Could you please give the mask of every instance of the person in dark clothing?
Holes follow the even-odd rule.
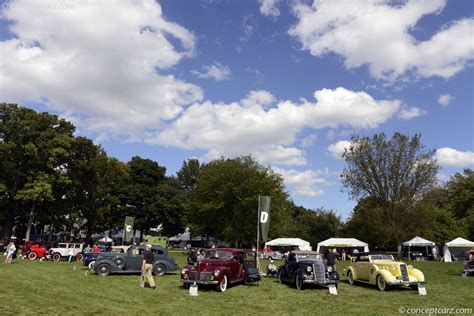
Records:
[[[146,280],[149,284],[151,288],[155,289],[156,287],[153,277],[152,272],[153,266],[154,256],[151,249],[152,248],[150,244],[146,244],[145,251],[143,257],[140,282],[140,287],[144,289],[145,283]]]
[[[330,250],[329,253],[328,253],[326,258],[327,260],[327,265],[330,266],[334,267],[336,264],[337,260],[337,256],[336,249],[333,249],[332,253]]]

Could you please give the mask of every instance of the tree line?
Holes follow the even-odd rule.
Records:
[[[40,233],[45,225],[49,226],[49,239],[54,232],[84,230],[89,241],[92,234],[122,228],[125,216],[135,216],[135,227],[145,234],[152,228],[160,227],[162,235],[169,236],[182,232],[188,226],[195,235],[205,234],[238,246],[249,246],[255,243],[258,194],[272,196],[272,211],[270,223],[269,238],[286,237],[299,237],[313,244],[328,238],[342,236],[358,238],[378,247],[394,248],[403,240],[418,234],[440,243],[459,236],[473,239],[474,215],[474,174],[470,169],[455,175],[444,185],[435,185],[438,167],[433,159],[433,151],[424,149],[418,134],[413,137],[396,134],[389,140],[382,133],[371,137],[353,137],[353,144],[344,154],[347,165],[341,177],[344,189],[358,202],[350,217],[345,221],[332,210],[321,208],[313,210],[296,205],[285,189],[283,178],[270,167],[262,165],[252,157],[220,158],[204,164],[195,159],[187,159],[175,175],[166,175],[166,168],[151,160],[136,156],[126,163],[107,155],[105,150],[86,137],[74,136],[75,128],[73,124],[57,116],[12,104],[2,103],[0,107],[0,222],[3,238],[8,239],[13,232],[20,238],[30,239],[31,233]]]

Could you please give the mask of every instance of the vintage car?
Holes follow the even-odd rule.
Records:
[[[337,287],[339,279],[339,275],[335,268],[325,265],[323,261],[323,257],[321,253],[310,251],[299,251],[295,250],[290,252],[286,257],[283,265],[279,267],[278,274],[280,283],[291,283],[295,285],[297,289],[302,290],[305,286],[310,284],[317,285],[333,285]]]
[[[232,248],[213,248],[206,251],[203,259],[199,260],[195,265],[188,265],[181,269],[181,279],[185,288],[194,283],[204,285],[215,285],[217,290],[221,292],[226,291],[228,284],[242,282],[246,284],[251,283],[258,283],[260,280],[260,274],[256,266],[255,257],[247,255],[244,250]]]
[[[99,254],[94,265],[94,269],[97,275],[106,276],[113,273],[141,273],[141,269],[143,258],[143,254],[145,250],[145,246],[132,246],[124,253],[99,253]],[[153,268],[152,273],[157,276],[161,276],[168,272],[177,270],[178,266],[174,258],[168,254],[167,250],[160,246],[152,246],[152,251],[154,255]]]
[[[58,243],[58,247],[53,247],[49,249],[49,253],[52,258],[53,262],[57,262],[64,258],[67,258],[69,254],[70,248],[74,248],[73,253],[74,251],[74,259],[78,261],[82,261],[83,259],[83,254],[82,252],[83,248],[83,244],[81,243]]]
[[[418,286],[424,286],[425,279],[423,274],[419,269],[414,269],[411,265],[407,265],[402,262],[395,261],[392,255],[371,253],[359,253],[356,257],[352,258],[352,263],[345,271],[349,284],[353,285],[356,282],[361,282],[376,285],[381,292],[386,290],[391,286],[409,286],[413,289],[418,289]]]
[[[84,253],[83,264],[83,265],[88,267],[89,269],[93,270],[96,261],[101,252],[106,252],[104,251],[106,250],[102,251],[102,248],[101,251],[96,253],[92,252]],[[131,246],[112,246],[110,252],[113,253],[126,253],[128,249]]]
[[[464,266],[464,271],[465,275],[474,275],[474,249],[470,249],[472,250],[468,251],[469,257],[469,259],[465,261]]]
[[[31,244],[28,249],[26,253],[27,258],[30,260],[34,260],[37,258],[45,258],[48,256],[48,252],[46,248],[44,247],[42,247],[38,244]]]

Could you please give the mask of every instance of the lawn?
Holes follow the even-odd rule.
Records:
[[[385,292],[380,292],[373,286],[359,285],[351,287],[343,277],[338,290],[338,296],[329,295],[327,288],[310,288],[300,292],[291,286],[279,284],[276,279],[265,277],[259,286],[238,285],[229,287],[225,293],[219,293],[212,289],[199,288],[199,296],[193,297],[182,287],[178,272],[155,278],[158,287],[154,290],[138,288],[139,275],[118,275],[102,277],[87,273],[81,265],[72,263],[62,262],[58,263],[22,260],[16,260],[10,265],[3,264],[3,257],[0,257],[0,285],[0,314],[79,314],[84,315],[111,314],[209,315],[309,315],[326,314],[400,315],[399,309],[408,308],[474,308],[474,277],[464,278],[460,276],[463,267],[462,263],[416,262],[412,265],[426,273],[428,295],[424,297],[409,289],[395,289]],[[182,266],[186,257],[180,252],[174,252],[173,255]],[[340,274],[347,263],[338,263],[338,270]]]

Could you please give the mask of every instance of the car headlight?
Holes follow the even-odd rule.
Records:
[[[333,267],[332,266],[328,266],[327,270],[328,272],[332,272],[333,271]]]
[[[312,267],[311,266],[307,266],[306,271],[310,273],[311,271],[312,273]]]
[[[216,277],[220,274],[220,270],[215,270],[214,273],[215,278]]]

